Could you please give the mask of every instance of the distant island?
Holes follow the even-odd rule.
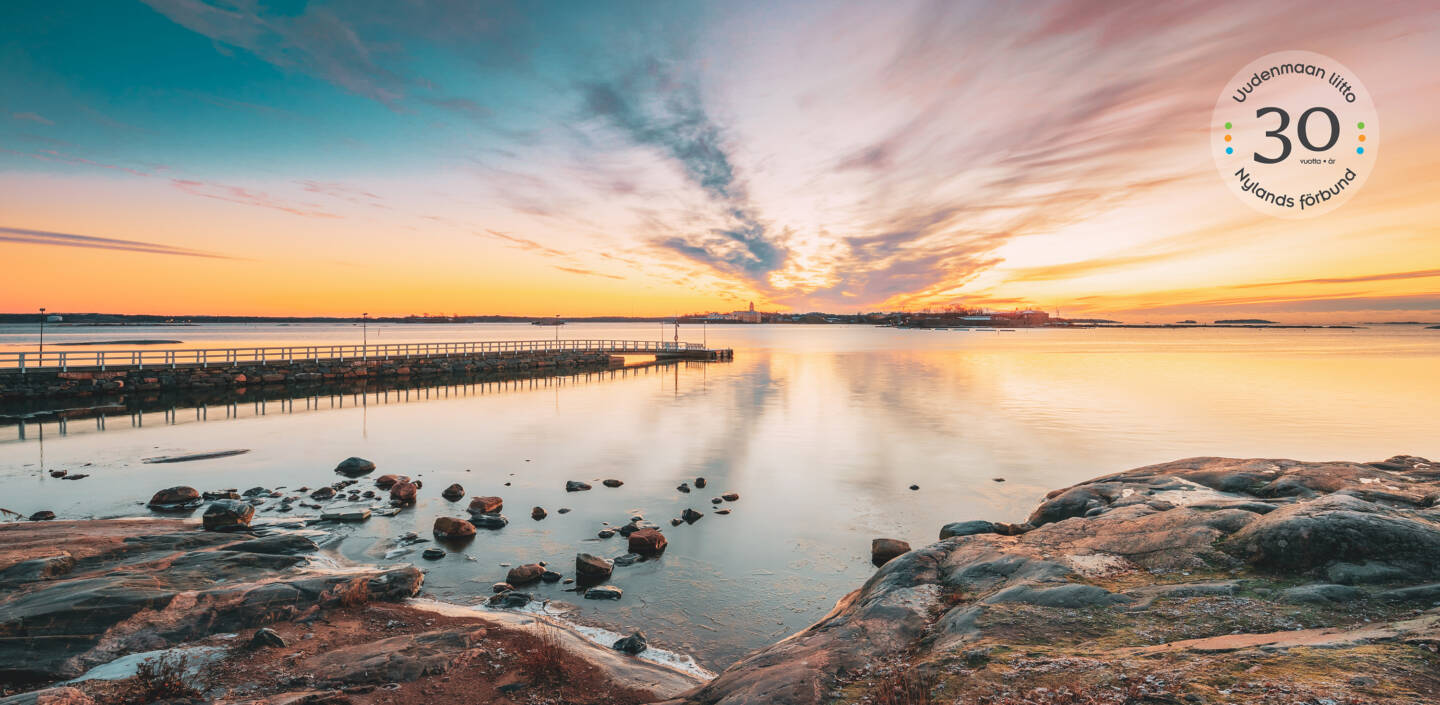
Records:
[[[1276,322],[1262,319],[1226,319],[1214,321],[1214,324],[1219,325],[1240,324],[1253,325],[1272,325]]]

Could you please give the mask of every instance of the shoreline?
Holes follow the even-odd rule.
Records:
[[[575,702],[707,705],[863,703],[897,688],[1007,705],[1065,690],[1083,702],[1271,703],[1270,694],[1392,705],[1432,702],[1440,689],[1440,466],[1420,457],[1400,456],[1372,463],[1194,458],[1112,474],[1053,491],[1021,524],[972,519],[947,524],[929,547],[872,548],[879,570],[812,626],[747,656],[708,681],[665,664],[630,657],[568,625],[559,671],[609,679],[613,688],[572,691],[560,680],[545,686]],[[317,703],[472,703],[481,671],[497,702],[526,702],[537,684],[529,654],[553,651],[518,629],[553,619],[523,611],[482,609],[418,598],[424,577],[413,565],[385,568],[334,563],[305,534],[306,522],[272,522],[234,533],[199,530],[194,520],[135,519],[0,523],[0,648],[33,674],[19,680],[13,666],[1,680],[9,690],[57,683],[132,653],[220,645],[226,657],[204,670],[226,689],[218,703],[279,703],[297,692]],[[240,647],[268,624],[283,642],[319,638],[321,648],[304,647],[289,681],[255,681],[251,666],[281,654],[264,645]],[[102,702],[135,678],[117,684],[75,683],[72,703]],[[396,631],[391,624],[428,607],[438,616]],[[68,645],[47,640],[37,629],[67,634]],[[0,704],[36,703],[38,699],[18,693]],[[98,587],[102,601],[74,601]],[[120,573],[107,566],[118,559],[130,567]]]

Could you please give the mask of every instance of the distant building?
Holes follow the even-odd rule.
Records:
[[[51,315],[46,318],[46,322],[51,323],[56,323],[63,322],[62,316],[58,315]]]
[[[744,310],[734,311],[731,315],[733,319],[743,323],[753,323],[757,324],[761,322],[761,313],[756,311],[753,301],[751,302],[748,310]]]

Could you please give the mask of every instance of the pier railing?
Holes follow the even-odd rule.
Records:
[[[24,373],[29,370],[66,371],[73,369],[96,370],[258,365],[314,361],[341,361],[403,359],[472,355],[501,355],[554,352],[590,352],[650,354],[706,350],[700,343],[626,340],[588,340],[562,339],[551,340],[403,343],[364,345],[335,345],[202,349],[104,350],[25,352],[0,352],[0,371]]]

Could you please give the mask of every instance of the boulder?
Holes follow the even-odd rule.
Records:
[[[282,533],[249,540],[227,546],[227,550],[270,555],[300,555],[318,550],[318,545],[309,538],[298,534]]]
[[[617,600],[621,599],[623,592],[620,588],[609,585],[602,585],[589,588],[584,592],[584,598],[594,600]]]
[[[433,533],[437,538],[450,539],[472,537],[476,534],[476,527],[470,522],[459,518],[442,516],[435,519],[433,526]]]
[[[707,484],[706,478],[702,477],[697,477],[694,481],[694,486],[697,488],[705,488]]]
[[[722,499],[726,501],[731,502],[737,501],[740,497],[739,493],[732,492],[728,492],[721,495]]]
[[[687,482],[683,482],[675,488],[682,493],[689,493],[691,490]]]
[[[321,487],[310,493],[310,497],[315,500],[320,501],[328,500],[334,498],[336,494],[336,490],[334,488],[326,486],[327,487]]]
[[[428,547],[422,553],[422,557],[428,560],[437,560],[443,558],[447,555],[445,550],[436,547]]]
[[[531,594],[513,590],[494,595],[487,600],[490,605],[505,608],[516,608],[523,607],[529,603],[532,599]]]
[[[607,539],[615,536],[616,532],[610,529],[603,529],[597,532],[597,537],[603,539]]]
[[[511,568],[507,574],[506,582],[516,586],[527,585],[536,582],[540,580],[545,571],[544,567],[538,564],[526,564]]]
[[[458,484],[452,484],[442,491],[441,496],[445,499],[451,501],[458,501],[464,497],[465,493],[464,487]]]
[[[537,506],[532,508],[532,512],[531,515],[532,519],[537,521],[545,519],[547,516],[547,511],[542,507]]]
[[[911,547],[908,543],[897,539],[877,538],[872,541],[871,551],[873,564],[878,567],[883,565],[893,559],[910,551]]]
[[[613,643],[612,648],[619,651],[631,654],[638,654],[648,649],[648,642],[646,637],[643,632],[635,631],[629,636],[619,639]]]
[[[417,483],[410,481],[400,481],[391,486],[390,491],[390,497],[392,502],[402,505],[414,505],[419,487]]]
[[[351,477],[356,477],[364,475],[374,471],[376,467],[374,463],[368,460],[357,457],[349,457],[338,464],[334,471],[337,473]]]
[[[57,515],[52,511],[46,510],[42,510],[36,512],[29,516],[29,521],[47,521],[55,519]]]
[[[508,524],[508,520],[505,516],[497,514],[473,514],[471,518],[470,522],[475,528],[480,529],[495,530],[503,528]]]
[[[583,580],[596,581],[609,578],[613,571],[613,564],[606,559],[585,553],[579,553],[576,557],[575,571],[578,579]]]
[[[541,576],[541,580],[546,583],[552,583],[559,582],[563,577],[560,573],[550,570],[545,570]]]
[[[606,479],[601,482],[604,486],[612,488],[616,488],[620,487],[624,484],[623,481],[616,479]]]
[[[1288,505],[1257,518],[1235,534],[1226,548],[1257,566],[1291,570],[1304,570],[1338,562],[1390,561],[1402,556],[1406,569],[1416,575],[1440,577],[1440,525],[1414,516],[1405,516],[1396,510],[1348,495],[1332,494],[1304,502]]]
[[[665,537],[658,529],[648,528],[635,531],[628,536],[628,547],[630,552],[648,556],[658,555],[664,551],[668,543]]]
[[[175,486],[158,491],[153,495],[148,504],[149,508],[158,511],[183,511],[193,509],[199,506],[202,502],[199,492],[192,487],[186,486]]]
[[[503,593],[514,589],[514,586],[507,582],[499,582],[492,584],[492,592],[497,593]]]
[[[285,639],[278,633],[270,628],[266,627],[257,630],[252,637],[249,643],[252,649],[279,647],[283,647],[287,646]]]
[[[376,478],[375,483],[378,488],[383,489],[388,489],[399,482],[407,482],[411,479],[408,476],[392,474],[387,474]]]
[[[247,529],[255,513],[255,508],[251,504],[238,500],[225,499],[213,502],[206,509],[202,517],[203,528],[208,531],[233,531]]]
[[[503,508],[503,498],[492,496],[478,496],[472,498],[468,510],[472,514],[498,514]]]
[[[592,489],[591,485],[584,482],[571,480],[566,482],[565,488],[567,492],[586,491]]]
[[[981,520],[973,520],[947,524],[941,528],[939,535],[940,541],[948,538],[981,534],[996,533],[996,525],[992,522]]]

